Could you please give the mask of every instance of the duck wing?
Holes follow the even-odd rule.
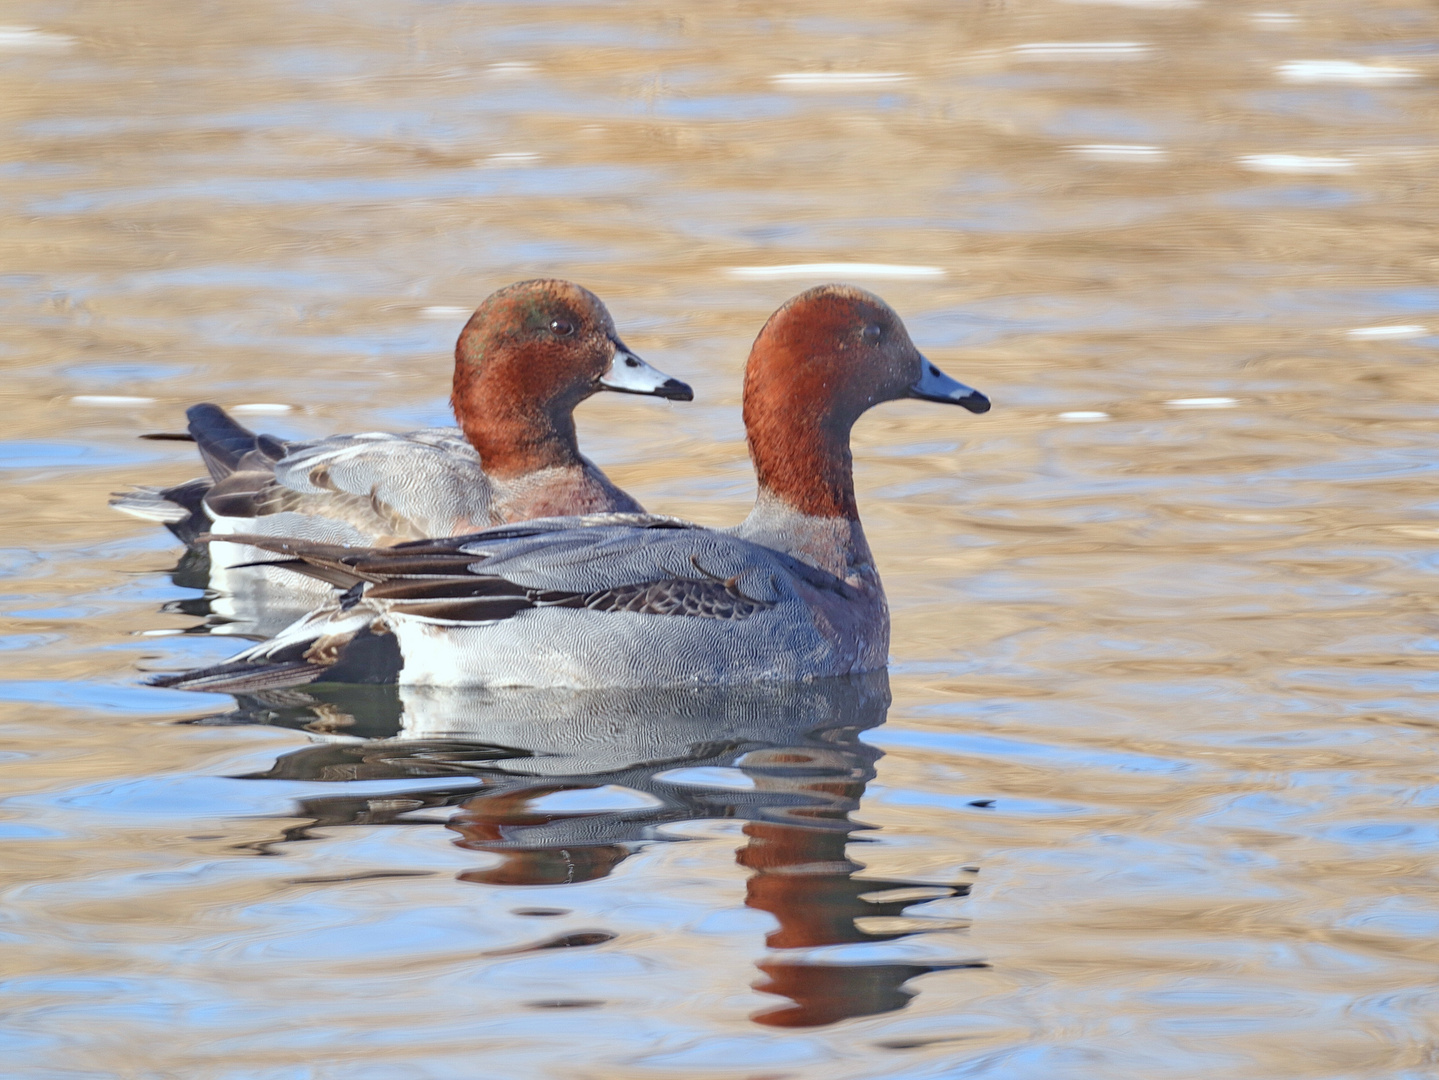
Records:
[[[217,405],[205,403],[187,409],[190,433],[211,476],[169,488],[141,487],[115,495],[110,505],[132,516],[163,523],[187,545],[209,529],[321,536],[330,540],[356,540],[383,537],[408,538],[450,534],[468,524],[488,522],[493,491],[476,452],[457,428],[433,428],[403,434],[373,433],[334,436],[311,442],[290,442],[248,430]]]
[[[696,630],[778,617],[768,628],[743,638],[770,668],[773,651],[783,641],[805,650],[816,643],[792,637],[796,607],[805,609],[818,592],[846,601],[859,599],[858,590],[830,574],[751,541],[650,514],[615,514],[541,519],[450,538],[410,542],[387,548],[357,547],[257,534],[228,534],[215,538],[250,545],[280,557],[269,564],[322,580],[344,590],[280,634],[218,665],[154,679],[154,685],[241,693],[311,682],[394,682],[407,662],[393,629],[396,619],[430,624],[443,639],[452,628],[512,626],[524,638],[556,644],[574,633],[593,635],[600,625],[588,620],[582,630],[566,630],[567,612],[591,621],[594,613],[626,613],[655,618],[661,641],[670,636],[659,627],[677,618],[687,628],[677,640],[692,641]],[[616,621],[617,642],[634,639],[635,623]],[[541,622],[509,623],[524,613],[543,618]]]
[[[310,443],[258,445],[235,462],[233,470],[214,484],[205,500],[211,516],[240,532],[249,521],[290,513],[342,522],[366,537],[418,537],[453,531],[458,523],[488,521],[492,488],[476,453],[457,429],[429,429],[405,434],[371,433],[336,436]]]
[[[544,519],[452,538],[407,543],[388,548],[352,548],[284,538],[240,534],[224,538],[285,556],[275,564],[355,591],[354,596],[383,611],[447,622],[487,624],[536,608],[582,608],[592,611],[741,620],[773,607],[789,595],[794,581],[847,596],[855,591],[845,582],[777,551],[675,519],[651,515],[607,514],[590,517]]]

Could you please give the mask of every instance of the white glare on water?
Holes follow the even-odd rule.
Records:
[[[826,71],[822,72],[798,72],[773,75],[771,81],[780,86],[798,89],[841,89],[857,87],[894,85],[908,81],[910,76],[900,72],[855,72]]]
[[[1238,404],[1237,399],[1229,397],[1196,397],[1190,398],[1171,399],[1165,402],[1168,407],[1179,409],[1230,408]]]
[[[1154,146],[1126,144],[1080,144],[1067,146],[1066,150],[1079,156],[1095,160],[1114,161],[1163,162],[1167,156],[1163,148]]]
[[[1072,60],[1095,61],[1141,59],[1152,51],[1149,45],[1137,42],[1096,42],[1075,41],[1071,42],[1041,42],[1016,45],[1009,51],[1016,59],[1031,60]]]
[[[107,395],[83,394],[69,398],[73,404],[85,406],[112,407],[128,407],[149,405],[155,403],[156,398],[145,396]]]
[[[1419,77],[1419,71],[1401,66],[1378,64],[1367,64],[1342,60],[1296,60],[1279,65],[1276,71],[1281,80],[1296,83],[1371,83],[1378,84],[1407,81]]]
[[[1279,173],[1314,173],[1318,174],[1346,172],[1354,168],[1353,160],[1341,157],[1327,157],[1281,153],[1246,155],[1239,158],[1239,165],[1248,171]]]
[[[1346,331],[1349,337],[1359,339],[1405,339],[1425,336],[1429,333],[1425,326],[1414,324],[1401,324],[1355,328]]]

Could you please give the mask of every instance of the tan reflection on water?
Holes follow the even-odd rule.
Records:
[[[1439,17],[1424,3],[903,3],[848,12],[835,5],[176,4],[12,4],[0,30],[0,305],[4,305],[0,653],[4,656],[3,1057],[20,1074],[239,1076],[752,1077],[1421,1077],[1435,1071],[1436,1018],[1435,490]],[[893,706],[859,741],[884,756],[824,780],[843,820],[827,832],[697,803],[586,847],[499,844],[511,811],[476,795],[474,762],[407,779],[281,776],[290,755],[365,735],[352,709],[329,708],[291,726],[179,724],[235,705],[136,688],[139,671],[223,657],[233,641],[140,634],[189,627],[167,537],[105,510],[108,491],[195,474],[191,450],[134,436],[177,427],[188,402],[289,405],[248,419],[284,435],[416,426],[443,418],[449,352],[465,311],[499,284],[540,273],[575,277],[605,297],[630,345],[698,390],[693,406],[614,398],[584,405],[580,430],[590,453],[649,507],[717,524],[738,520],[752,492],[738,412],[739,371],[753,333],[778,302],[816,279],[775,267],[870,263],[848,276],[890,299],[928,355],[996,401],[982,419],[910,402],[877,409],[856,432],[859,499],[894,609]],[[761,807],[815,794],[757,781],[736,747],[704,747],[703,766],[752,780]],[[582,769],[556,781],[555,799],[585,796]]]

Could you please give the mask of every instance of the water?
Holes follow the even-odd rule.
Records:
[[[328,4],[108,4],[12,4],[0,34],[0,304],[4,308],[0,643],[3,1071],[20,1077],[508,1078],[1420,1078],[1439,1070],[1433,594],[1439,287],[1434,242],[1439,17],[1425,4],[918,3],[844,12],[832,5]],[[166,534],[106,510],[110,490],[195,475],[192,448],[135,437],[178,427],[186,403],[286,405],[247,418],[285,436],[442,422],[450,351],[465,312],[499,284],[540,273],[573,277],[605,297],[631,347],[697,389],[693,405],[597,398],[579,414],[585,449],[648,507],[719,525],[739,520],[752,494],[738,407],[740,365],[759,324],[785,298],[814,281],[842,277],[882,292],[936,363],[995,399],[984,418],[907,402],[873,411],[855,434],[860,505],[894,608],[893,664],[886,680],[730,696],[641,695],[519,702],[374,692],[258,703],[145,689],[141,675],[224,658],[235,640],[192,632],[198,603]],[[814,263],[870,264],[854,271],[783,270]]]

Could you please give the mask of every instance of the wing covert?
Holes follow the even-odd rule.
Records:
[[[210,503],[216,515],[237,517],[262,517],[284,512],[309,513],[350,523],[363,535],[406,537],[444,535],[489,518],[491,487],[477,454],[456,429],[431,429],[402,435],[375,433],[333,437],[312,443],[286,446],[289,452],[275,460],[247,462],[226,485],[218,485]]]

